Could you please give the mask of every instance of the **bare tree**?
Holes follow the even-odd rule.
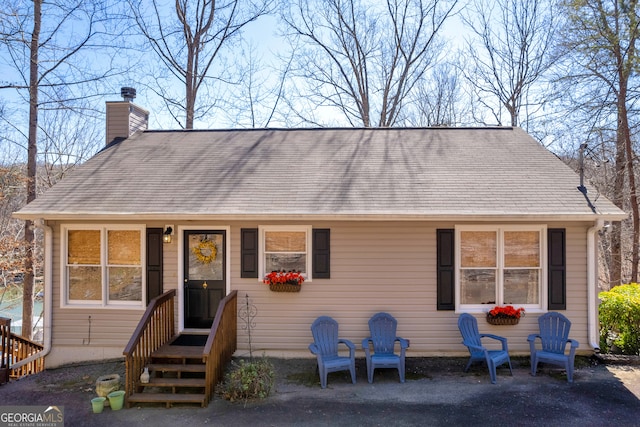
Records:
[[[102,60],[99,67],[93,59],[100,57],[98,53],[117,45],[107,39],[109,25],[117,22],[118,14],[107,13],[109,4],[101,0],[51,1],[35,0],[31,2],[15,1],[7,2],[0,13],[0,46],[3,50],[4,66],[11,71],[0,85],[0,89],[13,91],[28,104],[28,126],[15,126],[14,131],[25,136],[27,149],[26,186],[26,202],[34,201],[37,192],[38,139],[42,130],[39,120],[43,109],[70,109],[78,99],[87,99],[92,95],[96,95],[97,84],[107,77],[115,74],[111,62]],[[23,334],[30,338],[32,333],[34,274],[35,233],[33,221],[24,221],[24,247]],[[93,90],[86,93],[90,85]]]
[[[104,114],[100,111],[97,115],[86,113],[79,113],[79,111],[90,111],[93,107],[93,102],[84,99],[74,101],[73,109],[63,108],[48,108],[48,104],[41,108],[41,116],[39,122],[39,150],[38,193],[52,186],[61,179],[76,166],[92,156],[104,146],[105,136]]]
[[[489,112],[499,125],[503,125],[503,111],[506,110],[508,122],[511,126],[519,126],[522,121],[520,117],[523,106],[538,106],[544,101],[531,93],[534,86],[543,76],[552,62],[551,50],[557,27],[555,0],[474,0],[463,20],[471,29],[475,37],[469,39],[464,53],[467,57],[467,66],[463,67],[467,81],[474,88],[478,102]],[[533,95],[534,100],[528,98]]]
[[[274,65],[265,63],[264,56],[259,53],[257,48],[251,44],[244,45],[237,61],[237,72],[240,80],[230,91],[231,97],[234,101],[225,108],[224,114],[226,121],[236,127],[264,128],[271,126],[276,122],[282,124],[286,123],[286,119],[282,117],[280,105],[284,102],[284,86],[294,55],[293,51],[288,58],[280,58],[280,70],[276,69]]]
[[[414,92],[412,114],[407,122],[412,126],[456,126],[463,123],[467,108],[464,104],[458,68],[454,66],[447,63],[434,67],[431,73],[418,83]]]
[[[26,180],[24,170],[24,165],[12,164],[8,166],[0,166],[0,288],[4,288],[0,294],[0,304],[6,307],[12,308],[22,303],[19,299],[13,298],[14,302],[9,303],[5,297],[10,285],[18,285],[24,276],[24,259],[25,249],[23,235],[23,222],[12,218],[10,214],[24,203]]]
[[[212,80],[227,81],[232,78],[224,64],[224,49],[230,47],[245,26],[270,11],[272,0],[176,0],[173,11],[154,0],[151,2],[152,10],[148,13],[142,9],[144,4],[141,0],[129,0],[129,4],[138,28],[144,36],[154,53],[164,66],[164,70],[156,70],[155,80],[157,93],[163,100],[168,110],[177,124],[187,129],[193,129],[195,119],[207,116],[216,102],[208,98],[206,102],[198,103],[198,96]],[[170,89],[174,84],[162,83],[177,78],[184,90],[181,95]],[[168,80],[164,74],[165,70],[169,75]]]
[[[614,203],[623,210],[627,206],[632,212],[631,267],[630,280],[637,283],[638,277],[640,216],[636,191],[635,162],[636,156],[631,135],[630,106],[637,95],[631,91],[637,84],[639,59],[636,44],[640,34],[638,10],[638,1],[602,0],[595,2],[580,1],[568,3],[565,10],[568,24],[562,36],[563,47],[567,55],[560,82],[568,85],[569,93],[587,116],[590,122],[609,130],[614,136],[613,154],[615,167],[614,182],[611,196]],[[611,258],[609,264],[609,285],[614,286],[622,284],[622,223],[615,222],[610,233]],[[628,193],[628,203],[625,196],[625,188]]]
[[[339,112],[351,125],[389,127],[402,122],[406,116],[406,105],[413,90],[441,53],[441,44],[438,37],[444,23],[456,11],[457,1],[388,0],[374,4],[358,0],[297,0],[283,6],[281,16],[289,31],[288,38],[295,43],[301,42],[305,47],[291,72],[307,84],[301,89],[300,97],[309,99],[318,106]]]

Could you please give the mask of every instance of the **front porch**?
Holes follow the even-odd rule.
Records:
[[[126,406],[130,407],[132,403],[162,403],[169,407],[175,403],[195,403],[205,407],[212,398],[216,384],[222,380],[225,367],[236,350],[237,334],[237,291],[233,291],[220,302],[214,321],[208,335],[181,335],[175,333],[175,316],[174,303],[176,292],[171,290],[154,299],[149,305],[124,352],[126,369],[125,380]],[[148,382],[142,383],[140,376],[147,367],[150,377]]]

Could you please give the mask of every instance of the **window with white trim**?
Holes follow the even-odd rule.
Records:
[[[311,281],[311,250],[312,226],[259,226],[259,275],[260,281],[267,274],[273,271],[293,271],[300,272],[307,281]]]
[[[545,308],[546,294],[546,272],[545,268],[546,228],[542,226],[460,226],[456,227],[456,266],[458,272],[456,282],[456,308],[460,311],[473,311],[478,312],[497,305],[512,305],[534,310]]]
[[[108,226],[99,227],[83,226],[68,226],[63,228],[62,251],[63,256],[62,283],[63,306],[120,307],[144,307],[143,291],[144,287],[143,267],[144,263],[144,227]]]

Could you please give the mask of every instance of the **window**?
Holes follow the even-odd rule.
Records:
[[[482,311],[488,305],[514,305],[531,309],[544,309],[545,298],[543,294],[545,273],[543,269],[545,264],[543,247],[547,247],[543,237],[546,235],[544,226],[461,226],[456,228],[456,266],[458,270],[456,288],[456,305],[459,310],[472,311]]]
[[[260,240],[259,245],[260,251],[259,262],[260,280],[269,272],[282,270],[289,271],[300,271],[307,281],[311,280],[311,226],[260,226]]]
[[[62,281],[64,298],[63,303],[68,306],[110,306],[143,307],[143,246],[143,228],[111,227],[91,228],[70,227],[63,228],[63,251],[65,255]]]

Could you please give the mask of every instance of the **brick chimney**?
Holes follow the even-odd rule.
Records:
[[[148,126],[149,112],[138,106],[132,102],[136,95],[136,88],[126,87],[121,87],[121,95],[124,101],[106,101],[106,145],[117,139],[126,139],[134,133],[140,130],[145,130]]]

